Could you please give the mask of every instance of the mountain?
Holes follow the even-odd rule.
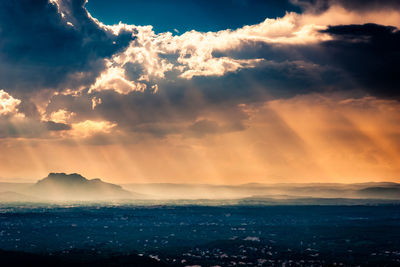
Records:
[[[81,174],[50,173],[47,177],[39,181],[30,188],[30,193],[36,196],[47,200],[66,201],[97,201],[117,199],[130,199],[134,197],[132,193],[123,189],[121,186],[104,182],[99,179],[93,179],[89,180],[80,175]]]

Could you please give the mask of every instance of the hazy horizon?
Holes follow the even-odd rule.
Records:
[[[269,181],[261,182],[256,182],[248,181],[244,183],[213,183],[191,182],[185,182],[181,183],[177,182],[166,182],[165,179],[160,178],[160,181],[152,181],[148,182],[142,181],[136,181],[133,178],[131,182],[124,182],[126,181],[118,182],[113,182],[113,179],[109,179],[106,177],[86,177],[89,179],[100,179],[106,182],[113,183],[121,185],[128,184],[171,184],[194,185],[201,185],[224,186],[238,186],[252,184],[270,185],[285,184],[303,185],[306,184],[339,184],[348,185],[353,184],[376,183],[393,183],[400,184],[400,181],[380,180],[364,180],[349,182],[330,182],[323,179],[315,182],[292,182],[288,181],[282,182],[267,182]],[[13,177],[8,178],[0,177],[0,183],[25,183],[30,184],[35,183],[47,176],[48,172],[47,174],[41,177],[29,179],[25,178]],[[54,171],[50,171],[49,173],[54,173]],[[70,172],[73,173],[78,173],[76,172]]]
[[[210,184],[145,183],[113,184],[98,178],[87,178],[79,174],[49,173],[48,176],[33,183],[0,183],[0,203],[27,202],[37,203],[44,202],[55,203],[66,202],[78,202],[85,201],[81,204],[92,202],[120,202],[133,205],[144,204],[152,204],[152,200],[167,201],[159,203],[170,204],[218,204],[209,201],[218,201],[219,205],[247,203],[262,205],[300,204],[307,205],[322,205],[341,204],[350,205],[365,204],[400,203],[400,183],[386,182],[352,183],[348,184],[338,183],[284,183],[266,184],[256,183],[220,185]],[[179,202],[167,202],[175,200]]]

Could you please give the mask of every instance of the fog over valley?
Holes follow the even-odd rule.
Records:
[[[343,202],[344,199],[363,200],[387,200],[400,201],[400,184],[391,182],[377,182],[346,184],[332,183],[302,183],[288,184],[284,183],[274,184],[263,184],[253,183],[238,185],[183,184],[163,183],[148,183],[124,184],[118,185],[105,182],[99,178],[88,179],[76,173],[71,174],[59,173],[50,173],[48,176],[34,183],[0,183],[0,201],[5,202],[61,202],[98,201],[102,202],[113,201],[130,201],[133,205],[136,200],[192,200],[192,204],[199,200],[227,200],[256,201],[260,204],[277,203],[283,204],[299,202],[305,204],[304,200],[308,198],[308,204],[326,204],[322,199],[336,199],[336,203],[351,203],[355,204],[363,202]]]

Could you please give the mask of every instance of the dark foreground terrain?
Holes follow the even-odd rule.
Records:
[[[359,206],[196,206],[176,206],[88,205],[84,206],[72,205],[4,205],[0,209],[0,266],[7,266],[139,266],[268,266],[275,265],[298,266],[341,265],[400,266],[400,205]]]

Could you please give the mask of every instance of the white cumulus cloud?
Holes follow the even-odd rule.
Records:
[[[15,98],[2,89],[1,91],[0,89],[0,116],[5,115],[10,115],[8,114],[14,115],[18,114],[18,106],[21,102],[21,100]]]

